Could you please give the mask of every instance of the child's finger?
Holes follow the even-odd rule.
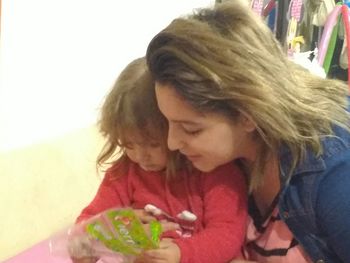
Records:
[[[179,230],[181,229],[180,225],[176,223],[163,220],[160,222],[162,226],[162,230],[163,232],[170,231],[174,231]]]
[[[133,263],[156,263],[160,260],[163,260],[163,258],[159,258],[157,252],[153,254],[148,254],[149,251],[148,251],[146,252],[145,252],[141,255],[135,260],[134,259]]]
[[[156,219],[155,217],[151,215],[143,209],[134,209],[135,214],[136,214],[143,224],[144,223],[149,223],[151,221]]]
[[[144,252],[143,257],[142,257],[145,262],[152,262],[156,260],[160,260],[164,258],[163,254],[158,250],[160,249],[156,249],[154,250],[148,250]]]

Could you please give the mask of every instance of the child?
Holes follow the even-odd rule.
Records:
[[[225,165],[207,173],[202,172],[190,167],[179,153],[167,150],[167,124],[166,120],[159,111],[156,100],[153,81],[149,72],[144,58],[139,58],[128,65],[120,75],[111,91],[108,95],[103,105],[100,123],[100,129],[107,142],[100,155],[98,161],[99,165],[106,164],[108,160],[115,159],[106,174],[93,201],[83,210],[76,221],[81,222],[107,209],[115,207],[131,207],[135,209],[145,209],[160,220],[164,219],[177,223],[180,227],[178,231],[165,232],[163,236],[172,238],[161,240],[159,249],[144,252],[142,262],[157,262],[156,258],[163,262],[224,263],[239,255],[245,233],[247,212],[245,180],[238,169],[232,164]],[[119,149],[121,154],[116,157],[115,152]]]

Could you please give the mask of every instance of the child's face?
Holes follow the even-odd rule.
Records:
[[[138,164],[143,170],[148,171],[159,171],[163,170],[166,166],[167,162],[167,153],[165,148],[157,141],[153,141],[147,140],[141,136],[137,135],[138,134],[128,135],[125,141],[125,152],[130,159],[134,162]]]

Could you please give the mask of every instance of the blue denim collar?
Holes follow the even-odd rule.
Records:
[[[334,135],[326,136],[321,137],[321,142],[323,149],[322,155],[318,156],[308,147],[306,151],[305,157],[298,163],[292,174],[304,173],[322,171],[326,169],[325,160],[331,156],[333,156],[337,154],[345,149],[350,148],[350,136],[349,132],[342,128],[337,126],[333,127]],[[292,158],[290,148],[283,144],[280,148],[280,164],[281,180],[282,182],[289,181],[290,178],[289,173],[291,168]]]
[[[293,172],[290,175],[290,171],[292,162],[292,155],[290,149],[285,145],[280,148],[280,174],[282,182],[288,182],[291,176],[297,174],[310,172],[310,174],[313,172],[322,171],[326,169],[326,165],[324,160],[321,156],[317,157],[311,150],[307,150],[304,159],[300,160]]]

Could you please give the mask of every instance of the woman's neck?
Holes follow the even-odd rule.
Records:
[[[260,185],[257,189],[253,190],[253,196],[256,204],[259,209],[261,214],[265,214],[269,209],[273,201],[278,194],[280,190],[280,174],[279,165],[277,157],[271,157],[266,166],[264,170],[263,179]]]

